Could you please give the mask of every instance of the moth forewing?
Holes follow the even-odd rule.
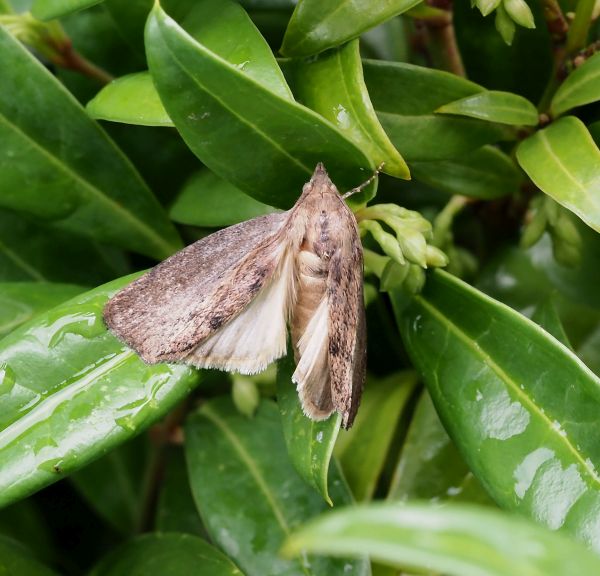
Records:
[[[132,348],[148,363],[164,361],[185,362],[192,351],[202,342],[214,334],[244,310],[270,281],[278,269],[281,258],[287,253],[280,250],[282,233],[288,217],[285,213],[259,217],[225,229],[200,240],[172,256],[115,295],[105,306],[104,317],[106,324],[116,336]],[[270,310],[271,315],[285,315],[286,310]]]
[[[104,310],[105,321],[116,336],[130,346],[147,362],[171,361],[254,374],[286,353],[287,328],[290,324],[297,367],[293,376],[304,412],[313,419],[324,419],[336,410],[342,414],[342,425],[349,428],[355,416],[365,375],[365,329],[362,293],[362,251],[356,221],[320,163],[295,206],[287,212],[259,217],[210,235],[179,252],[127,287],[110,300]]]

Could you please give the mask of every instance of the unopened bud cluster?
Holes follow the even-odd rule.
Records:
[[[544,232],[548,232],[552,240],[554,256],[558,262],[566,266],[574,267],[578,265],[581,259],[582,238],[570,212],[563,208],[548,196],[540,195],[532,200],[526,217],[526,222],[521,239],[521,245],[526,248],[533,246],[542,236]]]
[[[381,289],[385,291],[401,286],[410,292],[415,293],[421,289],[425,280],[424,268],[446,266],[448,259],[444,252],[429,243],[433,237],[431,224],[420,213],[403,208],[393,204],[381,204],[364,208],[356,214],[361,235],[370,234],[386,256],[378,255],[370,251],[365,251],[365,266],[379,276]]]

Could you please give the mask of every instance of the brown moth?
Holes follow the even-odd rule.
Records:
[[[291,337],[297,366],[293,376],[304,412],[313,420],[321,420],[338,410],[345,428],[351,427],[356,414],[365,378],[366,360],[365,313],[363,299],[363,254],[355,218],[320,162],[294,207],[286,212],[257,217],[214,233],[181,250],[123,289],[108,302],[104,310],[104,321],[114,334],[138,353],[146,363],[180,362],[203,368],[212,368],[249,374],[260,372],[270,363],[286,354],[288,324],[291,328]]]

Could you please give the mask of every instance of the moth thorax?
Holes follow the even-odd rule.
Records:
[[[297,268],[298,273],[296,299],[292,317],[292,340],[297,361],[298,351],[298,343],[305,331],[310,320],[314,315],[321,301],[326,294],[326,283],[328,272],[328,262],[323,260],[312,251],[300,250],[297,259]]]

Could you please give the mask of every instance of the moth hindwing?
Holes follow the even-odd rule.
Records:
[[[305,414],[315,420],[326,419],[334,410],[342,414],[342,426],[350,427],[356,414],[365,377],[366,363],[365,316],[362,289],[363,256],[356,220],[327,174],[322,164],[318,164],[295,206],[287,212],[258,217],[212,234],[183,249],[119,292],[108,302],[104,310],[105,321],[110,330],[149,363],[166,361],[251,374],[264,370],[270,363],[286,354],[288,325],[297,366],[293,376]]]

